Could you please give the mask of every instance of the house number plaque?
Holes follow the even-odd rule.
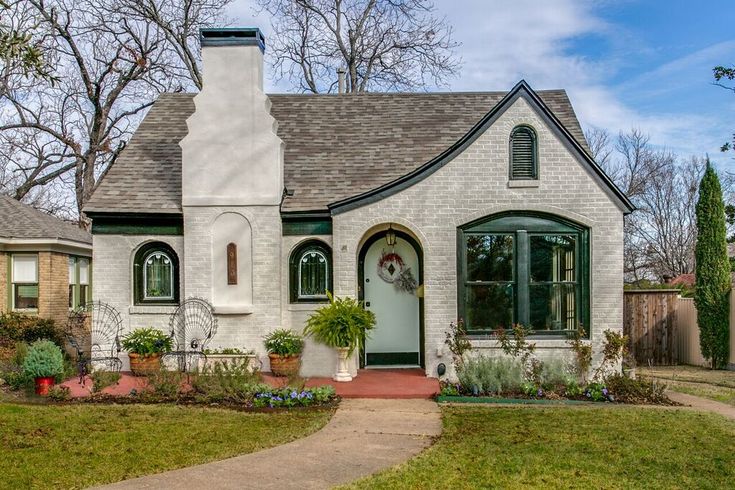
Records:
[[[235,243],[229,243],[227,246],[227,285],[237,285],[237,247]]]

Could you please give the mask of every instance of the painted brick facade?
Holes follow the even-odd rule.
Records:
[[[150,242],[163,242],[170,246],[178,256],[180,267],[180,292],[183,296],[184,276],[181,272],[184,256],[183,236],[153,235],[94,235],[93,240],[93,300],[110,304],[120,313],[123,323],[122,330],[124,334],[138,327],[154,327],[168,332],[170,315],[176,310],[174,306],[135,306],[133,300],[133,262],[136,251],[143,245]],[[123,369],[129,368],[127,356],[122,354]]]
[[[217,314],[218,330],[211,347],[236,347],[248,349],[255,349],[266,370],[269,366],[261,338],[268,332],[280,327],[282,322],[281,311],[282,286],[281,281],[281,220],[278,206],[216,207],[184,207],[184,253],[186,257],[184,272],[186,278],[185,297],[199,297],[212,301],[212,251],[215,246],[226,248],[226,244],[212,244],[212,226],[216,218],[224,212],[240,213],[250,223],[252,235],[252,282],[253,300],[249,313]],[[238,256],[238,262],[248,258]]]
[[[458,157],[422,181],[405,190],[376,202],[333,217],[334,271],[336,294],[353,296],[357,294],[357,257],[362,242],[376,230],[386,228],[388,223],[397,224],[415,236],[423,248],[425,287],[425,346],[427,375],[435,376],[437,363],[443,362],[449,366],[451,361],[444,348],[445,331],[449,324],[457,319],[456,231],[459,226],[482,217],[509,210],[541,211],[567,218],[589,227],[591,234],[591,340],[598,357],[604,329],[622,330],[623,242],[623,213],[591,173],[573,156],[524,99],[519,99],[483,134]],[[535,128],[538,134],[539,164],[539,181],[536,187],[510,187],[508,176],[508,136],[517,124],[527,124]],[[537,340],[536,344],[541,357],[564,355],[569,350],[561,340]],[[478,348],[496,349],[495,341],[475,341]]]

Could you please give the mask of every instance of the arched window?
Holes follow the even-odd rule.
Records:
[[[165,243],[156,242],[146,244],[139,249],[135,256],[134,268],[135,304],[177,304],[179,297],[179,269],[178,258],[172,248]]]
[[[529,126],[522,125],[514,128],[510,137],[510,180],[534,180],[538,178],[538,164],[537,139],[535,131]]]
[[[290,257],[290,296],[292,302],[319,302],[327,300],[326,292],[331,290],[332,263],[331,250],[324,243],[317,241],[308,241],[296,248]]]
[[[458,253],[460,266],[458,277],[460,315],[465,321],[469,332],[479,334],[491,333],[500,328],[508,328],[517,323],[531,328],[536,334],[563,335],[576,331],[581,326],[589,333],[589,230],[571,221],[547,214],[514,212],[494,215],[461,227]]]

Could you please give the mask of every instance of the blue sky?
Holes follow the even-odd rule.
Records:
[[[682,157],[707,153],[724,168],[735,172],[735,160],[717,151],[735,129],[735,94],[712,85],[711,68],[718,64],[735,64],[735,2],[731,0],[655,0],[434,0],[438,15],[445,15],[454,28],[456,40],[463,44],[457,51],[464,63],[460,75],[440,90],[459,91],[505,90],[524,77],[534,89],[565,88],[584,127],[599,126],[614,134],[635,127],[649,134],[654,144],[678,152]],[[230,11],[234,24],[260,27],[267,35],[270,30],[268,17],[253,15],[252,0],[236,0]],[[285,91],[272,80],[266,83],[269,91]]]

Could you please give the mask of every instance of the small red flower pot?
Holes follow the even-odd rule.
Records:
[[[35,380],[35,394],[42,396],[47,396],[50,388],[54,385],[55,381],[55,377],[36,377]]]

